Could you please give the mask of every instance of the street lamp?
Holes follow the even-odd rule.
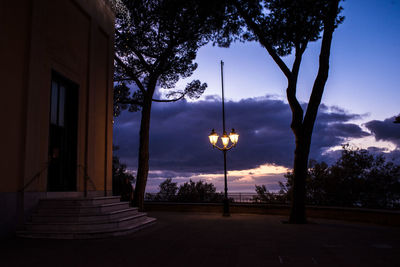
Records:
[[[235,147],[238,142],[239,135],[238,135],[233,128],[231,132],[228,137],[225,128],[225,121],[224,98],[224,93],[223,72],[223,62],[221,59],[221,70],[222,92],[222,107],[223,129],[223,134],[221,137],[222,147],[219,147],[217,144],[219,136],[213,128],[209,136],[209,140],[213,147],[218,149],[222,151],[224,156],[224,189],[223,212],[223,216],[230,216],[229,207],[229,201],[227,193],[228,190],[227,185],[227,177],[226,156],[226,152],[232,148]],[[232,143],[229,146],[229,140]]]
[[[217,144],[219,135],[218,137],[218,135],[213,128],[212,131],[210,135],[209,136],[210,142],[213,146],[213,147],[217,148],[222,151],[226,150],[226,151],[231,149],[232,148],[237,144],[239,136],[235,131],[235,129],[232,129],[232,130],[228,137],[225,131],[221,137],[222,147],[218,147]],[[229,141],[231,141],[231,145],[229,147]]]

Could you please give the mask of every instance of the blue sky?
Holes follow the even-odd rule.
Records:
[[[227,121],[227,127],[235,127],[241,135],[238,147],[229,152],[228,167],[231,171],[229,185],[231,191],[254,191],[254,184],[267,184],[271,190],[277,189],[277,182],[291,166],[294,146],[294,139],[290,129],[290,111],[285,97],[286,79],[265,50],[257,43],[236,43],[227,49],[209,45],[200,49],[196,61],[199,65],[194,75],[185,81],[180,81],[176,87],[184,87],[189,80],[199,79],[209,85],[200,101],[162,104],[157,103],[153,105],[150,142],[150,172],[147,190],[155,192],[160,182],[169,177],[180,183],[193,179],[202,179],[216,184],[218,190],[222,190],[222,161],[220,153],[212,149],[206,138],[213,127],[220,133],[221,121],[220,103],[214,95],[220,96],[221,85],[219,60],[225,61],[224,69]],[[400,2],[387,0],[374,1],[348,0],[343,3],[345,20],[334,33],[332,46],[330,71],[314,133],[310,157],[320,160],[333,161],[337,155],[331,148],[353,140],[355,145],[386,153],[390,159],[399,159],[400,127],[391,123],[391,117],[400,114],[400,73],[399,69],[400,51]],[[131,170],[135,171],[137,166],[137,147],[140,113],[125,113],[115,120],[114,143],[122,148],[116,152]],[[298,88],[298,98],[306,103],[318,68],[319,41],[309,45],[302,64]],[[289,55],[284,61],[290,63],[292,59]]]
[[[332,45],[331,62],[329,77],[322,101],[328,105],[335,105],[360,114],[370,114],[370,118],[381,119],[400,113],[398,101],[400,97],[400,74],[399,70],[400,50],[400,2],[387,0],[348,0],[342,3],[345,20],[335,32]],[[200,49],[197,59],[199,66],[195,74],[189,79],[196,78],[208,83],[209,87],[204,95],[215,94],[220,95],[220,83],[219,60],[223,60],[225,64],[225,79],[226,97],[235,100],[256,96],[275,95],[283,99],[285,98],[286,79],[263,47],[256,43],[235,43],[229,49],[214,47],[210,45]],[[309,44],[302,64],[299,83],[298,98],[303,101],[308,101],[310,90],[316,74],[320,42]],[[285,62],[291,62],[291,57],[287,57]],[[185,80],[178,84],[184,86]]]

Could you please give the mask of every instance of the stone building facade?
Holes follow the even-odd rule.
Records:
[[[111,6],[107,0],[22,0],[18,1],[0,1],[0,33],[2,37],[0,44],[1,109],[2,123],[0,134],[2,156],[0,162],[1,169],[0,182],[0,236],[10,235],[18,229],[30,214],[40,198],[71,196],[83,196],[86,192],[90,195],[109,195],[112,188],[112,136],[114,13]]]

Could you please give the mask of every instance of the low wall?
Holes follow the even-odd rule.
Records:
[[[308,206],[306,209],[307,216],[311,218],[318,218],[371,223],[385,225],[396,226],[400,226],[400,211],[366,209],[352,208],[328,207],[324,207]],[[186,212],[209,212],[222,213],[223,208],[222,204],[216,203],[181,203],[159,202],[145,202],[145,211],[163,211]],[[230,213],[242,213],[263,214],[289,216],[290,209],[290,205],[266,204],[254,204],[230,203]]]

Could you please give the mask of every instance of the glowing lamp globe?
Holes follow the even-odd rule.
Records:
[[[221,137],[222,143],[224,148],[226,148],[228,146],[229,142],[229,137],[226,133],[225,131]]]
[[[235,131],[233,128],[231,132],[229,135],[229,137],[232,143],[235,145],[237,144],[239,136]]]
[[[218,136],[219,138],[218,134],[214,131],[214,128],[209,136],[210,143],[214,146],[215,146],[218,140]]]

